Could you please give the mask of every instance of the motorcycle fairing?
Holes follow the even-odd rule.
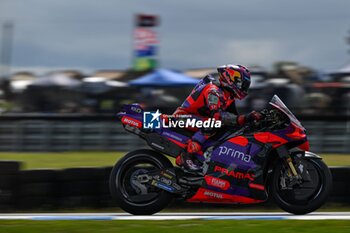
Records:
[[[212,179],[217,178],[220,180],[216,182],[208,182],[208,178],[206,178],[201,187],[194,196],[187,200],[191,202],[212,202],[221,203],[232,202],[245,204],[262,202],[267,199],[267,194],[264,186],[263,171],[263,166],[266,159],[264,159],[265,153],[261,155],[259,154],[264,148],[264,144],[255,141],[253,137],[236,136],[238,137],[231,138],[224,142],[213,150],[207,171],[204,177],[209,177]],[[224,186],[220,188],[220,183],[225,183],[229,182],[229,187]],[[213,194],[212,192],[218,193],[222,195]]]
[[[206,176],[217,178],[223,180],[221,183],[229,182],[230,186],[224,189],[218,186],[218,182],[214,183],[210,182],[206,178],[202,186],[192,198],[187,201],[224,202],[234,202],[246,204],[265,201],[268,198],[265,186],[264,168],[267,166],[267,158],[271,150],[291,142],[300,144],[307,142],[305,132],[294,124],[290,123],[286,128],[272,132],[259,132],[243,136],[236,136],[232,138],[225,139],[222,143],[215,147],[212,152],[210,161]],[[209,191],[217,192],[226,195],[213,195]]]
[[[199,188],[195,195],[191,198],[186,201],[191,202],[196,202],[217,203],[231,203],[229,204],[236,203],[258,203],[262,202],[262,201],[240,195],[230,194],[220,192],[200,187],[202,188]]]

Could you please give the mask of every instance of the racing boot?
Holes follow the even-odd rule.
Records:
[[[192,155],[191,154],[187,152],[184,152],[177,156],[176,160],[176,164],[181,167],[183,167],[186,172],[198,174],[202,172],[202,167],[195,164],[192,159]]]

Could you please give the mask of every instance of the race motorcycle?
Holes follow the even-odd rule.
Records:
[[[173,198],[183,199],[188,202],[211,203],[226,203],[251,204],[265,202],[271,197],[281,209],[294,214],[304,214],[314,211],[324,204],[331,190],[332,180],[330,170],[319,156],[309,151],[309,145],[304,127],[276,95],[270,101],[269,108],[262,111],[263,119],[241,127],[225,127],[208,140],[202,145],[204,153],[195,155],[195,162],[203,167],[203,173],[192,173],[174,165],[166,156],[176,157],[183,152],[186,142],[194,132],[181,128],[166,128],[146,129],[143,125],[143,118],[144,112],[138,104],[124,105],[118,116],[126,130],[139,136],[153,149],[139,149],[128,153],[115,164],[110,176],[110,189],[112,196],[122,209],[132,214],[139,215],[147,215],[157,213],[167,206]]]

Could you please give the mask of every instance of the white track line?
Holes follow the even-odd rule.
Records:
[[[161,213],[149,216],[136,216],[124,213],[43,213],[13,214],[0,214],[0,220],[187,220],[191,219],[210,220],[350,220],[350,212],[316,212],[305,215],[293,215],[283,212],[232,212],[216,213],[218,212],[207,212],[195,213],[191,212],[187,213],[183,212],[181,213]]]

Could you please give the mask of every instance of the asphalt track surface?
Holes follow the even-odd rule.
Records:
[[[294,215],[283,212],[254,212],[249,213],[243,212],[232,212],[224,213],[212,212],[202,213],[204,212],[196,213],[190,212],[188,213],[161,213],[149,216],[135,216],[124,213],[41,213],[19,214],[0,214],[0,220],[189,220],[193,219],[208,220],[350,220],[350,212],[316,212],[305,215]]]

